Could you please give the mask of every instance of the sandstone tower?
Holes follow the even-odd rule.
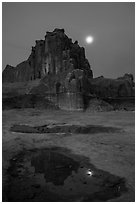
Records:
[[[31,53],[27,60],[21,63],[14,67],[7,65],[3,73],[3,82],[22,82],[35,80],[39,78],[45,86],[43,94],[51,100],[57,103],[58,106],[64,109],[71,110],[80,110],[84,108],[83,97],[84,91],[87,91],[86,78],[88,77],[93,78],[93,74],[88,61],[85,56],[85,49],[79,46],[78,42],[76,40],[73,44],[72,39],[68,38],[65,33],[64,29],[56,29],[52,32],[47,32],[44,40],[36,40],[36,45],[32,49]],[[31,93],[37,92],[34,88]]]
[[[34,80],[38,78],[42,78],[47,75],[49,74],[53,74],[55,75],[64,71],[66,71],[76,69],[82,69],[86,73],[92,77],[92,71],[90,70],[90,66],[87,59],[85,57],[85,52],[84,48],[79,46],[77,41],[73,42],[72,44],[72,39],[68,38],[64,31],[64,29],[56,29],[52,32],[47,32],[44,40],[36,40],[36,44],[32,49],[31,53],[27,60],[19,64],[15,67],[13,67],[9,65],[8,64],[3,72],[3,82],[18,82],[25,81]]]

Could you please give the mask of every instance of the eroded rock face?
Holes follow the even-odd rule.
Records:
[[[128,97],[133,97],[134,95],[134,88],[133,75],[129,74],[126,74],[122,77],[118,77],[120,78],[114,79],[104,78],[103,76],[90,80],[90,92],[93,94],[97,95],[99,97],[104,98],[113,97],[111,98]]]
[[[7,65],[2,74],[2,75],[3,82],[14,82],[15,78],[15,74],[16,70],[15,72],[16,68],[15,67],[8,65]]]
[[[85,108],[84,99],[83,95],[88,94],[90,94],[90,84],[88,79],[89,79],[87,74],[84,70],[80,69],[68,69],[70,70],[65,70],[56,74],[57,75],[50,73],[43,78],[40,83],[39,86],[33,88],[30,92],[31,94],[42,95],[43,95],[53,102],[57,104],[61,109],[70,110],[82,110]]]
[[[39,78],[41,79],[40,84],[36,87],[32,88],[29,93],[37,96],[41,95],[56,104],[61,108],[69,110],[75,110],[84,108],[83,97],[83,93],[86,92],[88,93],[87,84],[88,78],[93,78],[93,74],[88,61],[85,56],[85,51],[83,47],[80,47],[76,40],[73,44],[72,39],[68,38],[65,33],[64,29],[56,29],[52,32],[47,32],[44,40],[37,40],[35,47],[33,47],[30,55],[28,59],[15,67],[7,66],[3,73],[3,82],[20,82],[34,80]]]
[[[52,32],[47,32],[44,40],[36,40],[36,44],[32,49],[31,53],[28,59],[15,67],[13,67],[9,65],[8,64],[3,72],[3,82],[10,82],[25,81],[34,80],[38,78],[42,78],[50,74],[54,74],[55,75],[62,72],[77,69],[83,70],[85,74],[89,76],[89,77],[93,77],[92,71],[90,68],[89,62],[88,61],[85,57],[85,52],[84,48],[79,46],[77,41],[76,40],[73,44],[72,39],[68,38],[66,34],[65,33],[64,29],[56,29]]]
[[[134,82],[132,74],[126,74],[122,77],[115,79],[109,79],[102,76],[97,78],[93,78],[93,74],[88,61],[85,56],[85,51],[83,47],[80,47],[76,40],[73,44],[72,39],[68,38],[65,33],[64,29],[56,29],[52,32],[47,32],[44,40],[36,40],[36,45],[32,49],[31,53],[28,59],[15,67],[7,65],[3,73],[3,82],[27,82],[31,83],[35,82],[40,78],[38,86],[33,86],[26,94],[31,94],[36,96],[50,101],[60,108],[68,110],[79,110],[87,108],[90,105],[90,100],[95,97],[104,99],[109,98],[130,97],[134,96]],[[93,103],[92,99],[91,103]]]

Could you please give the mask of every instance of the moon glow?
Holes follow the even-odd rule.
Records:
[[[85,39],[87,44],[91,44],[93,42],[94,38],[91,36],[87,36],[86,39]]]

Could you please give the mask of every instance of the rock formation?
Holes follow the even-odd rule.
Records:
[[[92,77],[93,75],[88,61],[85,57],[85,52],[84,48],[79,46],[77,41],[76,40],[73,44],[72,39],[68,38],[64,31],[64,29],[56,29],[52,32],[47,32],[44,40],[36,40],[36,44],[32,49],[31,53],[28,59],[14,67],[7,65],[3,72],[3,82],[17,82],[33,80],[40,78],[40,79],[50,74],[54,74],[55,75],[64,71],[67,71],[75,69],[82,69],[87,75]]]
[[[133,75],[131,75],[125,74],[124,76],[119,78],[115,79],[104,78],[103,76],[95,78],[91,80],[90,81],[90,93],[97,95],[98,97],[105,98],[111,97],[111,98],[128,97],[133,97],[134,95],[134,88]]]
[[[67,37],[63,29],[56,29],[52,32],[47,32],[44,40],[36,41],[36,45],[32,49],[31,53],[28,59],[15,67],[15,68],[8,65],[3,72],[3,82],[20,82],[34,80],[40,77],[41,81],[39,86],[31,90],[30,93],[39,95],[40,93],[43,95],[49,96],[50,93],[50,100],[54,101],[54,103],[57,98],[58,105],[67,109],[83,109],[83,98],[82,94],[87,91],[87,82],[86,78],[93,78],[93,74],[88,61],[85,56],[85,51],[83,47],[80,47],[76,40],[73,44],[72,39]]]
[[[134,96],[134,86],[133,75],[129,74],[126,74],[122,77],[115,79],[107,79],[102,76],[97,78],[93,78],[93,73],[91,69],[88,61],[85,56],[85,51],[83,47],[80,47],[76,40],[73,44],[72,39],[68,38],[65,33],[64,29],[56,29],[52,32],[47,32],[44,40],[36,40],[36,45],[32,49],[31,53],[27,60],[21,63],[14,67],[7,65],[3,73],[3,83],[8,82],[14,83],[17,82],[26,82],[28,83],[40,80],[38,84],[32,87],[29,91],[27,90],[26,94],[39,97],[39,99],[43,97],[50,101],[61,108],[69,110],[80,110],[88,107],[92,98],[98,97],[102,99],[109,98],[130,97]],[[16,92],[14,88],[14,97]]]

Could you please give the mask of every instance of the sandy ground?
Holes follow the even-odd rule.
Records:
[[[124,194],[120,197],[111,201],[134,201],[134,197],[135,167],[135,130],[134,131],[135,123],[134,112],[119,111],[115,112],[100,112],[96,113],[78,112],[52,111],[50,110],[23,109],[19,110],[7,110],[3,111],[3,178],[3,188],[7,185],[8,181],[8,176],[6,171],[10,164],[9,160],[18,153],[23,150],[37,148],[42,148],[46,147],[53,146],[65,147],[69,149],[75,154],[83,155],[89,158],[92,164],[93,164],[98,168],[109,172],[115,175],[125,178],[128,192]],[[44,125],[47,123],[52,123],[56,123],[63,122],[71,124],[86,125],[86,124],[95,125],[100,125],[116,127],[123,129],[118,133],[107,133],[85,134],[45,134],[14,133],[10,131],[10,127],[14,124],[26,124],[35,126],[36,125]]]

